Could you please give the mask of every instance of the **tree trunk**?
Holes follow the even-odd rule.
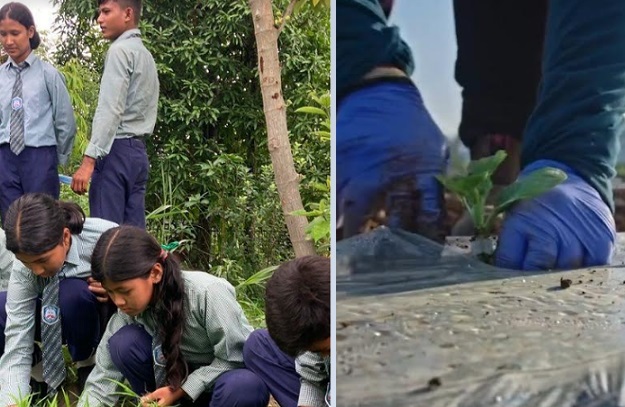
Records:
[[[291,212],[303,209],[299,188],[299,175],[295,170],[288,133],[285,102],[282,95],[281,82],[281,75],[277,42],[278,36],[278,31],[274,26],[274,19],[271,0],[249,0],[253,20],[258,56],[258,67],[264,111],[267,125],[268,146],[273,166],[275,179],[290,238],[296,257],[315,254],[312,242],[308,240],[305,231],[309,221],[303,216],[292,216]]]

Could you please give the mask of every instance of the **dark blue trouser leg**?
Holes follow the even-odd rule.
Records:
[[[113,142],[109,155],[97,160],[92,178],[89,193],[90,215],[112,221],[121,224],[130,224],[138,227],[145,228],[145,192],[148,179],[149,163],[144,142],[138,139],[118,139]]]
[[[0,212],[4,223],[4,217],[11,203],[25,193],[39,192],[48,194],[57,199],[59,198],[60,188],[57,169],[58,165],[56,146],[44,147],[27,147],[17,156],[11,151],[8,144],[2,144],[0,148]]]
[[[137,325],[129,325],[122,328],[109,339],[109,348],[113,362],[127,380],[135,393],[141,395],[155,390],[155,383],[151,347],[152,349],[152,338],[146,330]],[[269,399],[269,393],[266,386],[258,376],[249,370],[245,369],[236,369],[223,374],[216,380],[212,393],[206,393],[202,395],[191,406],[222,407],[265,407]]]
[[[269,401],[269,391],[266,385],[260,377],[249,369],[235,369],[222,374],[217,379],[214,386],[209,404],[200,404],[198,399],[193,406],[222,407],[266,407]]]
[[[72,359],[76,361],[87,359],[97,345],[99,338],[99,327],[98,302],[93,293],[87,289],[88,285],[84,280],[75,278],[61,279],[59,297],[63,338],[64,343],[67,343]],[[4,353],[5,341],[4,330],[7,318],[5,305],[7,298],[7,292],[0,292],[0,355]],[[41,305],[39,299],[37,303],[35,340],[40,340],[40,323],[41,317],[40,313]]]
[[[88,283],[82,279],[76,278],[62,279],[60,283],[59,299],[63,336],[73,360],[80,361],[89,358],[99,342],[100,334],[99,307],[99,303],[95,296],[88,288]]]
[[[109,350],[113,362],[122,374],[128,381],[132,389],[136,394],[141,395],[155,390],[155,381],[152,357],[152,336],[139,325],[127,325],[121,329],[109,338]]]
[[[281,407],[296,407],[298,401],[300,386],[300,378],[295,369],[295,359],[281,351],[269,335],[267,329],[252,331],[245,344],[244,349],[244,360],[246,367],[258,375],[266,384],[270,392]]]

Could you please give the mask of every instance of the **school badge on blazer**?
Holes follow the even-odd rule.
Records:
[[[153,349],[153,355],[154,363],[159,366],[165,367],[166,365],[166,359],[162,351],[161,346],[160,344]]]
[[[21,97],[14,97],[11,102],[12,109],[15,110],[20,110],[23,106],[23,101]]]
[[[42,307],[42,319],[46,324],[51,325],[57,323],[59,320],[59,310],[58,306],[54,305],[46,305]]]

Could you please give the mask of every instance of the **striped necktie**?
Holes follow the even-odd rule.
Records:
[[[66,377],[65,363],[63,358],[62,347],[62,337],[61,316],[60,309],[58,305],[59,289],[59,278],[58,273],[50,278],[47,284],[44,288],[42,298],[41,323],[42,352],[43,368],[43,376],[45,381],[49,387],[49,393],[55,394],[56,390]]]
[[[11,106],[12,108],[10,120],[10,149],[14,154],[18,155],[25,149],[24,132],[24,109],[22,95],[22,80],[21,73],[27,66],[26,62],[21,63],[13,66],[16,72],[16,77],[12,93]]]

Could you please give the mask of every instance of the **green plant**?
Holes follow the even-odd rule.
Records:
[[[323,198],[316,202],[310,203],[306,205],[310,210],[293,211],[293,215],[299,215],[306,216],[311,219],[306,230],[307,235],[314,241],[318,250],[324,252],[329,252],[330,248],[331,233],[330,226],[331,206],[329,203],[327,198]],[[325,185],[323,184],[316,184],[316,188],[328,194],[330,193],[330,177],[328,177]]]
[[[261,293],[265,283],[271,276],[278,266],[271,266],[261,270],[244,280],[241,280],[235,287],[237,294],[238,301],[241,305],[250,323],[256,328],[265,327],[264,302],[264,297]]]
[[[437,178],[445,188],[456,194],[470,215],[476,229],[476,237],[487,237],[492,233],[495,220],[499,214],[505,211],[518,201],[535,197],[547,191],[561,183],[567,178],[566,173],[556,168],[548,167],[539,169],[519,178],[513,183],[503,189],[496,197],[493,210],[486,212],[486,202],[493,186],[491,178],[493,173],[506,157],[506,153],[500,150],[495,155],[470,162],[468,166],[466,175],[450,176],[437,176]]]
[[[314,241],[318,250],[329,254],[330,249],[331,231],[330,221],[331,217],[330,193],[331,189],[331,182],[330,177],[326,177],[325,183],[311,181],[310,186],[324,195],[319,201],[306,204],[307,209],[295,211],[291,214],[309,217],[310,221],[306,231],[308,236]],[[324,95],[318,96],[312,93],[308,96],[319,106],[307,106],[301,107],[296,110],[297,113],[304,113],[319,116],[321,120],[319,124],[323,130],[314,130],[312,134],[316,135],[323,143],[328,143],[331,138],[331,129],[330,114],[331,100],[330,95],[327,91]]]

